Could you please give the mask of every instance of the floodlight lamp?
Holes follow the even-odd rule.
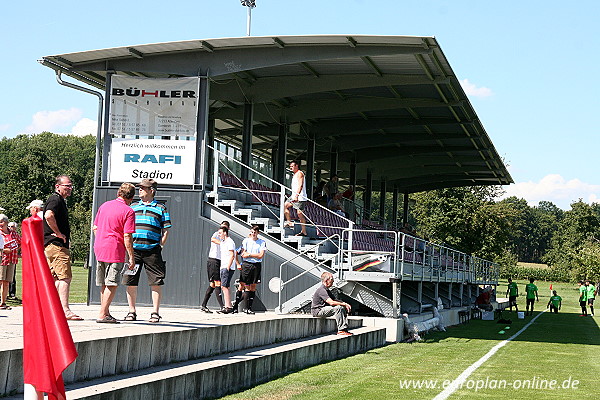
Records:
[[[243,6],[251,8],[255,8],[256,7],[255,0],[240,0],[240,1],[242,5]]]

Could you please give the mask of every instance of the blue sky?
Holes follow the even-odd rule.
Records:
[[[500,155],[504,157],[516,184],[506,188],[507,193],[526,199],[533,205],[548,199],[564,209],[579,198],[587,202],[600,202],[600,182],[597,159],[599,127],[594,118],[600,111],[600,82],[595,76],[600,60],[600,2],[539,0],[492,2],[480,0],[427,1],[307,0],[258,0],[252,15],[252,35],[357,34],[435,36],[459,79]],[[127,2],[108,0],[89,8],[85,4],[60,0],[52,2],[9,2],[3,5],[3,15],[0,27],[0,79],[3,95],[0,100],[0,137],[13,137],[20,133],[37,133],[46,130],[58,133],[95,133],[97,102],[95,97],[58,85],[53,72],[35,62],[42,56],[129,45],[183,40],[242,36],[246,34],[246,9],[236,0],[196,0]]]

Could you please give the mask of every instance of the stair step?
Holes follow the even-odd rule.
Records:
[[[66,385],[68,399],[128,398],[132,399],[166,398],[171,399],[214,398],[250,387],[285,373],[368,350],[385,345],[385,328],[363,327],[351,330],[353,336],[326,335],[291,341],[235,352],[206,359],[183,362],[159,367],[154,367],[135,373],[130,373],[73,384]],[[221,377],[236,377],[228,380],[226,385]]]

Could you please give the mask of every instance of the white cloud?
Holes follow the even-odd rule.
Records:
[[[63,131],[77,121],[81,119],[83,113],[82,110],[76,108],[72,108],[67,110],[47,111],[40,111],[34,114],[32,118],[32,123],[25,129],[26,133],[31,133],[35,134],[47,131],[52,132]]]
[[[580,198],[587,203],[600,202],[600,185],[583,182],[578,179],[565,180],[560,174],[549,174],[541,179],[539,182],[520,182],[504,187],[506,193],[503,197],[515,196],[519,198],[524,198],[530,206],[536,206],[541,201],[550,201],[559,207],[565,210],[569,210],[571,203],[579,200]]]
[[[97,132],[97,121],[92,120],[88,118],[83,118],[76,123],[71,130],[70,134],[77,136],[82,136],[91,135],[96,136]]]
[[[478,87],[467,79],[462,79],[460,83],[463,89],[468,96],[484,98],[485,97],[489,97],[493,95],[492,90],[486,87]]]
[[[9,129],[11,125],[9,124],[0,124],[0,132],[5,131]]]

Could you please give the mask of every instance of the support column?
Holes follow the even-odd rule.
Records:
[[[381,222],[386,226],[385,211],[385,204],[387,189],[387,181],[385,177],[381,177],[380,188],[380,195],[379,214]]]
[[[356,192],[356,176],[357,168],[356,159],[353,157],[350,163],[349,179],[349,183],[353,188],[354,192]]]
[[[307,194],[312,199],[313,188],[315,180],[315,169],[314,162],[315,164],[316,142],[314,137],[314,133],[309,133],[309,139],[307,142],[307,158],[306,177],[305,181]]]
[[[110,109],[111,92],[112,90],[111,85],[112,83],[111,78],[115,71],[107,71],[106,76],[106,84],[104,102],[104,121],[105,121],[103,129],[104,133],[103,138],[101,178],[101,183],[108,181],[109,159],[109,151],[111,144],[112,138],[109,133]],[[98,182],[94,182],[95,186]]]
[[[333,175],[337,175],[338,171],[338,149],[334,147],[331,151],[330,156],[330,180]]]
[[[403,227],[408,221],[409,199],[409,195],[408,192],[406,192],[404,193],[403,202],[403,216],[402,221]]]
[[[210,148],[206,147],[207,167],[205,172],[207,177],[207,184],[217,185],[219,182],[213,182],[214,178],[211,172],[213,168],[214,162],[216,161],[215,156],[215,152]],[[215,147],[215,119],[209,119],[207,126],[207,144],[212,147]]]
[[[398,217],[397,219],[398,212],[398,208],[399,204],[398,200],[399,191],[397,187],[395,186],[392,193],[392,220],[393,228],[396,229],[398,228]]]
[[[364,206],[365,210],[365,214],[363,217],[367,219],[370,219],[371,202],[372,190],[372,171],[371,169],[367,169],[367,173],[365,189],[364,191],[363,198]]]
[[[285,182],[285,170],[287,166],[287,137],[288,133],[287,124],[282,122],[279,126],[277,145],[276,152],[276,158],[274,161],[273,169],[274,173],[274,180],[282,184],[286,183]]]
[[[242,163],[251,167],[252,151],[253,122],[253,111],[254,107],[252,103],[245,103],[244,108],[244,117],[242,131]],[[249,171],[246,167],[242,167],[241,174],[241,178],[245,179],[249,179]]]

